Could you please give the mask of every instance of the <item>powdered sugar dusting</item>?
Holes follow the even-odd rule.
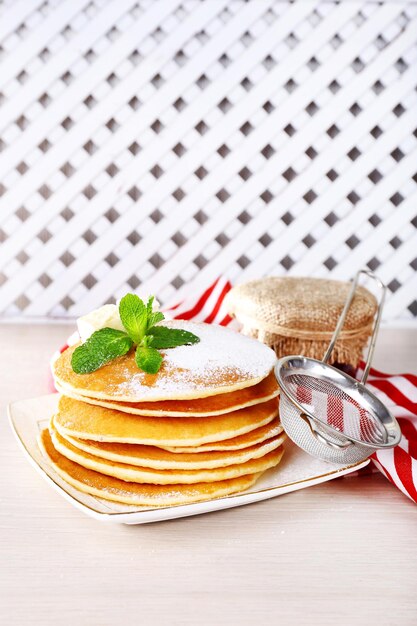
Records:
[[[216,325],[181,321],[174,321],[163,325],[175,328],[184,329],[197,335],[201,339],[199,343],[189,346],[183,346],[170,350],[163,351],[166,363],[176,369],[192,370],[195,375],[200,376],[206,375],[208,371],[215,371],[221,368],[238,370],[245,377],[255,378],[266,377],[276,361],[275,353],[269,348],[256,340],[246,337],[234,331]]]
[[[200,341],[194,345],[178,347],[161,351],[164,358],[160,371],[155,375],[149,375],[138,369],[133,360],[133,355],[129,355],[111,363],[91,375],[83,375],[77,379],[84,383],[87,395],[94,395],[96,381],[107,379],[105,393],[111,398],[136,401],[176,398],[203,397],[256,383],[267,376],[276,362],[276,355],[271,349],[256,340],[217,325],[182,321],[163,322],[165,326],[187,330],[198,336]],[[103,385],[97,385],[96,390],[103,392]],[[107,372],[113,374],[108,377]]]

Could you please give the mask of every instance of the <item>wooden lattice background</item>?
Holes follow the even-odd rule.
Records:
[[[389,286],[386,319],[417,317],[417,70],[417,4],[410,2],[331,2],[252,0],[7,0],[1,4],[0,29],[0,310],[4,315],[74,316],[130,291],[156,292],[162,303],[181,298],[188,290],[202,290],[222,273],[235,282],[267,274],[303,274],[348,278],[363,264],[376,271]]]

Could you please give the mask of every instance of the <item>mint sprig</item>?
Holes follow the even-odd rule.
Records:
[[[127,294],[121,299],[119,307],[119,314],[123,325],[131,339],[137,344],[141,342],[147,330],[147,326],[149,313],[147,307],[141,299],[133,294]]]
[[[153,327],[157,323],[164,320],[164,314],[158,311],[154,312],[152,311],[152,307],[154,299],[152,295],[148,300],[146,307],[147,309],[147,331]]]
[[[173,329],[163,326],[155,326],[148,331],[149,340],[148,343],[151,347],[158,349],[164,349],[173,348],[178,346],[191,344],[195,343],[195,335],[191,332],[180,329]]]
[[[75,349],[72,356],[71,363],[73,370],[78,374],[88,373],[96,370],[115,358],[125,354],[133,347],[133,341],[125,332],[118,330],[106,327],[95,332],[87,339],[85,343]]]
[[[157,350],[174,348],[178,346],[196,344],[200,338],[188,331],[157,325],[165,319],[163,313],[151,310],[154,298],[150,297],[146,305],[137,295],[128,294],[121,299],[119,306],[119,315],[126,332],[106,327],[95,332],[81,345],[74,350],[71,361],[73,371],[79,374],[91,373],[118,357],[125,355],[132,347],[136,345],[135,360],[138,368],[149,374],[156,374],[159,370],[163,360],[163,355]]]
[[[136,350],[135,357],[135,361],[139,369],[151,374],[157,373],[160,369],[163,358],[161,354],[155,349],[151,347],[146,347],[138,346]]]

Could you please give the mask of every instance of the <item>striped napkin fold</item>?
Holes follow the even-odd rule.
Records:
[[[372,455],[371,460],[375,469],[380,471],[386,478],[409,498],[417,503],[417,376],[410,374],[398,374],[392,375],[384,373],[372,368],[367,381],[367,385],[386,406],[398,420],[402,433],[402,440],[395,448],[377,452]],[[166,308],[165,311],[171,318],[213,323],[236,328],[236,323],[228,314],[224,306],[224,298],[232,286],[229,281],[224,278],[219,278],[207,289],[202,293],[192,295],[181,302]],[[66,345],[61,348],[53,358],[64,351],[68,346],[77,341],[77,334],[70,337]],[[362,363],[356,376],[360,378],[364,364]]]

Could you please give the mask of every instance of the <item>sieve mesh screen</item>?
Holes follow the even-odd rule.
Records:
[[[285,377],[285,386],[288,393],[297,400],[306,412],[312,415],[321,422],[331,427],[340,433],[362,442],[374,444],[384,444],[387,440],[387,434],[383,425],[371,410],[365,408],[335,383],[305,374],[296,373],[292,374],[288,373]]]

